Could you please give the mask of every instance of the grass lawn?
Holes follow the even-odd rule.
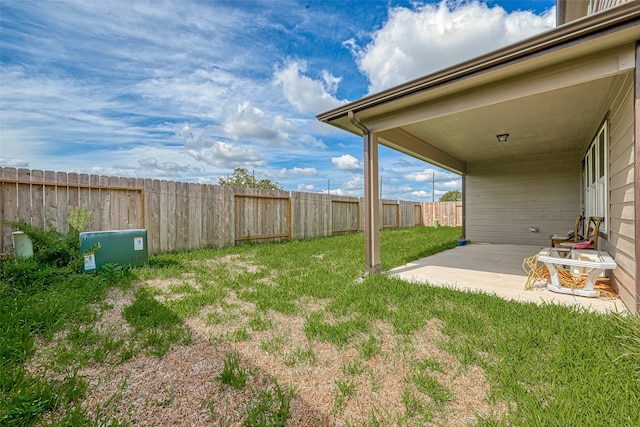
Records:
[[[508,301],[492,296],[408,283],[382,274],[361,279],[364,261],[364,236],[360,233],[317,239],[153,255],[148,266],[132,270],[109,266],[98,274],[79,275],[77,260],[59,263],[51,253],[38,253],[31,261],[0,260],[0,425],[92,426],[193,425],[232,426],[502,426],[640,426],[640,323],[637,317],[595,313],[576,308]],[[457,245],[460,228],[418,228],[383,231],[380,237],[383,271]]]

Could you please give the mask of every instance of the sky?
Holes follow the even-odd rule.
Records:
[[[223,1],[161,0],[0,0],[0,166],[117,176],[218,184],[218,178],[232,175],[235,168],[245,168],[259,179],[270,179],[286,190],[363,196],[363,139],[318,121],[315,116],[330,109],[546,31],[555,26],[555,1],[478,0],[425,2],[392,0],[306,0]],[[379,147],[379,167],[383,199],[435,201],[448,191],[461,189],[461,177],[385,147]]]

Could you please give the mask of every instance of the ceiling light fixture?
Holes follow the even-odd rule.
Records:
[[[496,135],[497,138],[500,143],[506,143],[509,136],[508,132],[503,134],[500,134]]]

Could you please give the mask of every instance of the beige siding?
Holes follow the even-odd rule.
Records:
[[[635,287],[636,262],[635,257],[635,238],[634,185],[635,181],[634,170],[634,90],[633,77],[629,75],[620,79],[617,85],[612,92],[610,106],[609,188],[609,224],[607,238],[603,246],[612,256],[618,265],[617,269],[613,272],[614,282],[620,297],[628,308],[632,309],[636,307],[637,297]]]
[[[581,154],[576,152],[476,163],[468,165],[468,175],[466,179],[466,238],[474,242],[542,245],[549,246],[549,236],[553,234],[564,233],[573,227],[577,215],[581,213],[580,187],[581,169]],[[536,227],[539,232],[530,232],[528,227]]]

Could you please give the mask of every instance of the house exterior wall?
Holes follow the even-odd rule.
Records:
[[[501,160],[469,164],[466,178],[465,199],[466,218],[465,229],[465,237],[473,242],[517,244],[525,244],[549,246],[551,234],[563,234],[573,227],[577,215],[581,214],[581,154],[577,152],[537,156],[518,159]],[[530,232],[528,227],[536,227],[539,232]]]
[[[611,273],[614,278],[613,283],[621,299],[631,311],[636,310],[636,287],[635,230],[634,195],[636,178],[634,172],[634,100],[634,75],[621,76],[617,85],[611,93],[610,108],[609,183],[609,215],[606,240],[601,239],[602,248],[611,254],[619,267]]]
[[[557,25],[561,25],[589,15],[603,11],[633,0],[559,0],[556,2],[557,10],[557,18],[556,16]]]

